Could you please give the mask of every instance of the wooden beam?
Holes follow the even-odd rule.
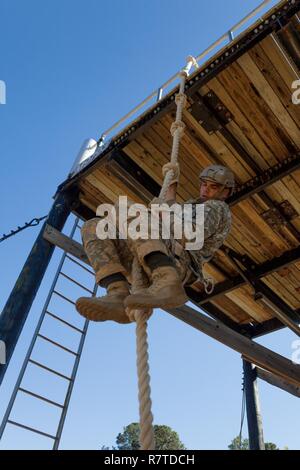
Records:
[[[166,311],[184,322],[242,354],[246,360],[256,365],[289,381],[298,387],[300,386],[300,365],[293,364],[290,360],[253,341],[234,331],[221,323],[210,318],[188,306],[167,310]]]
[[[257,373],[257,377],[264,381],[285,391],[295,396],[300,398],[300,386],[297,386],[287,380],[277,376],[269,372],[257,367],[256,369]]]
[[[43,236],[46,240],[62,249],[66,252],[72,255],[87,264],[90,264],[86,254],[81,244],[71,239],[67,236],[63,234],[50,225],[46,224]]]

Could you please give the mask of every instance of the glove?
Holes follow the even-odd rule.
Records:
[[[170,162],[164,165],[163,164],[162,171],[163,177],[165,177],[168,171],[172,170],[173,172],[173,176],[171,180],[170,185],[176,183],[178,183],[180,174],[180,171],[178,163],[174,164]]]

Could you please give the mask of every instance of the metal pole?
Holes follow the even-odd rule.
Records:
[[[71,211],[71,206],[75,199],[75,192],[64,193],[57,193],[54,203],[25,263],[21,272],[0,316],[0,338],[4,343],[6,347],[6,363],[0,365],[0,384],[1,384],[18,339],[20,335],[30,309],[54,251],[54,246],[43,238],[43,235],[46,223],[61,231]]]
[[[163,92],[163,87],[160,87],[157,92],[157,98],[156,100],[157,102],[161,100]]]
[[[234,40],[234,34],[232,30],[229,30],[228,32],[229,40],[230,42]]]
[[[265,450],[264,440],[263,436],[262,419],[260,409],[258,393],[257,380],[256,368],[249,362],[243,359],[244,381],[246,400],[246,406],[248,427],[249,439],[249,446],[250,450]]]

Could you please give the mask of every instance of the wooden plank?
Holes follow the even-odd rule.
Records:
[[[279,234],[273,230],[257,212],[253,204],[250,201],[246,200],[240,203],[237,208],[232,208],[233,213],[240,217],[246,227],[248,231],[255,235],[257,241],[270,251],[271,255],[278,255],[282,252],[290,248],[285,241],[281,238]]]
[[[173,113],[169,113],[161,120],[156,122],[153,127],[153,133],[159,137],[159,142],[164,152],[170,160],[172,145],[172,140],[170,132],[170,128],[175,119]],[[186,138],[186,134],[188,131],[188,127],[186,127],[180,143],[180,153],[181,159],[193,175],[197,175],[202,167],[200,162],[195,158],[195,153],[199,153],[199,149],[198,145],[192,144],[187,150],[185,144]]]
[[[136,202],[143,203],[144,201],[139,197],[137,193],[133,192],[126,184],[122,182],[120,178],[118,178],[110,172],[108,168],[102,168],[104,169],[97,170],[93,173],[100,181],[112,190],[119,196],[126,196],[130,199],[134,200]]]
[[[191,169],[197,172],[204,167],[211,164],[213,160],[211,154],[206,148],[203,144],[203,140],[196,139],[194,134],[192,132],[187,122],[186,125],[185,131],[182,137],[181,142],[182,151],[184,156],[185,160],[189,160]],[[171,127],[172,123],[175,118],[175,113],[167,114],[162,121],[155,124],[163,136],[168,133],[168,129]]]
[[[155,147],[155,142],[152,142],[143,135],[140,135],[137,141],[144,149],[152,155],[152,158],[156,160],[160,166],[161,169],[164,164],[169,162],[170,160],[161,150],[157,144]],[[193,184],[191,184],[190,180],[186,178],[184,172],[188,172],[184,160],[180,157],[180,166],[182,170],[181,175],[180,181],[181,185],[181,194],[187,199],[190,197],[191,191],[196,189]],[[189,184],[189,191],[185,190]]]
[[[211,319],[202,313],[187,306],[165,310],[180,320],[200,331],[217,340],[223,344],[242,354],[248,361],[266,370],[286,379],[297,386],[300,386],[300,365],[293,364],[290,360],[251,340],[232,330],[220,322]]]
[[[86,178],[87,181],[96,188],[100,190],[108,199],[114,203],[117,199],[118,197],[118,193],[114,190],[110,188],[107,184],[105,184],[95,176],[94,172],[89,174]]]
[[[212,304],[216,305],[220,310],[237,323],[241,324],[244,323],[248,323],[252,321],[252,317],[251,317],[241,308],[232,300],[225,296],[222,297],[222,298],[212,301]]]
[[[269,287],[280,295],[280,296],[291,308],[295,309],[299,308],[299,295],[297,292],[297,297],[291,294],[287,285],[287,284],[283,283],[277,279],[274,275],[275,274],[270,274],[262,279],[268,287]]]
[[[186,121],[190,128],[195,131],[195,135],[201,139],[204,143],[203,148],[207,148],[211,156],[211,162],[217,163],[229,166],[236,176],[237,183],[245,182],[249,177],[244,175],[244,181],[242,179],[239,175],[242,170],[240,163],[236,157],[233,153],[232,148],[229,148],[225,142],[216,134],[208,134],[191,114],[186,109],[183,114],[185,123]]]
[[[92,201],[86,197],[82,195],[79,195],[79,199],[84,205],[90,209],[96,214],[96,212],[98,204],[95,204],[94,201]]]
[[[278,180],[275,184],[270,187],[270,194],[276,198],[276,192],[280,193],[280,194],[283,199],[284,200],[288,200],[297,212],[299,215],[300,213],[300,200],[295,194],[290,191],[284,183],[288,177],[285,177],[283,181],[279,181]],[[289,180],[287,180],[288,182],[287,184],[289,185]],[[295,190],[296,192],[296,187]]]
[[[131,141],[123,150],[127,155],[141,167],[144,171],[148,173],[150,177],[154,180],[160,185],[162,184],[162,179],[161,168],[159,164],[153,159],[150,153],[145,151],[139,143],[135,141]]]
[[[300,385],[298,386],[293,383],[290,383],[287,379],[283,379],[273,374],[258,367],[256,368],[257,376],[258,378],[276,387],[297,397],[300,397]]]
[[[138,142],[134,141],[124,148],[123,151],[131,158],[145,171],[160,185],[162,185],[162,178],[161,165],[156,162],[152,157],[150,153],[146,151]],[[182,185],[179,185],[177,192],[179,202],[182,202],[190,197],[190,193],[186,193],[188,192],[182,188]]]
[[[233,227],[231,231],[226,240],[226,247],[227,245],[230,249],[231,248],[237,252],[242,254],[245,253],[249,253],[249,251],[248,241],[246,245],[242,243],[242,241],[238,235],[238,233],[236,229],[235,228],[236,222],[236,218],[234,218],[234,222]],[[255,262],[258,262],[263,259],[266,259],[266,257],[261,255],[257,249],[256,245],[253,245],[252,251],[251,252],[251,256]]]
[[[238,64],[235,63],[219,74],[219,78],[222,82],[226,90],[230,93],[233,99],[242,112],[247,113],[261,138],[270,149],[278,160],[281,160],[288,157],[289,154],[292,153],[292,144],[288,136],[281,127],[280,123],[269,108],[265,102],[256,92],[248,78]],[[255,145],[255,141],[252,143]]]
[[[300,119],[300,110],[299,106],[295,106],[292,102],[292,94],[291,81],[288,86],[285,84],[271,57],[267,56],[260,43],[251,49],[248,53],[251,57],[282,103],[284,107],[293,119],[295,123],[299,125]]]
[[[71,239],[67,236],[63,234],[50,225],[46,224],[43,236],[46,240],[62,249],[66,252],[77,258],[81,261],[87,264],[90,264],[82,245],[76,241]]]
[[[249,230],[241,214],[237,208],[233,208],[232,211],[234,223],[232,228],[231,233],[228,238],[230,243],[232,242],[231,235],[232,235],[239,240],[242,245],[242,252],[247,254],[254,260],[259,263],[271,258],[272,258],[272,249],[273,245],[268,240],[266,246],[264,245],[263,240],[258,239],[256,233]],[[278,254],[279,250],[276,250]]]
[[[260,323],[273,317],[274,315],[269,312],[261,305],[257,302],[253,300],[253,296],[251,296],[251,291],[253,295],[253,289],[247,286],[241,287],[243,288],[236,289],[232,292],[225,295],[241,308],[251,317]]]
[[[208,82],[208,86],[220,99],[223,103],[233,115],[235,119],[226,125],[226,126],[235,137],[239,139],[246,150],[253,158],[263,171],[270,166],[275,165],[277,161],[270,149],[262,139],[256,128],[253,124],[249,116],[244,109],[241,110],[231,95],[232,95],[231,90],[224,86],[225,85],[222,80],[217,77]]]
[[[269,35],[260,42],[260,45],[266,56],[270,58],[276,69],[281,77],[284,84],[290,89],[292,82],[298,79],[296,71],[291,67],[286,54],[282,49],[278,47],[273,34]]]
[[[243,54],[237,61],[240,66],[260,95],[263,98],[291,139],[298,148],[300,147],[300,130],[285,108],[275,92],[270,85],[249,54]]]
[[[96,207],[101,203],[105,202],[109,202],[110,200],[108,197],[97,188],[90,183],[89,182],[86,178],[85,178],[81,180],[79,187],[80,190],[83,194],[85,196],[90,200],[95,202]]]
[[[232,277],[236,275],[237,273],[236,267],[232,264],[227,255],[221,250],[217,250],[217,252],[215,252],[213,260],[214,260],[215,264],[216,264],[222,267],[222,269],[226,272],[226,276],[228,277]],[[226,241],[226,245],[227,247],[227,243]]]

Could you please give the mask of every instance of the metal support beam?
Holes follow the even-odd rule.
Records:
[[[0,366],[0,385],[2,381],[17,342],[32,304],[54,251],[54,245],[50,243],[43,238],[43,234],[47,223],[61,231],[70,213],[74,201],[77,195],[74,191],[66,193],[58,193],[53,205],[45,222],[41,229],[37,238],[9,297],[0,316],[0,338],[4,343],[6,347],[6,363]]]
[[[264,171],[260,170],[255,177],[251,178],[242,185],[237,187],[233,195],[226,200],[229,206],[233,206],[255,194],[259,193],[271,185],[300,168],[300,152],[298,152],[289,156],[289,157]],[[160,190],[160,186],[122,150],[115,150],[107,160],[107,164],[109,165],[109,169],[113,171],[115,166],[119,166],[119,171],[115,175],[122,178],[126,177],[131,178],[135,184],[138,183],[142,185],[152,197],[157,196]]]
[[[292,263],[294,263],[300,260],[300,245],[299,247],[289,250],[280,256],[267,261],[257,265],[253,262],[253,267],[251,270],[247,270],[244,274],[251,277],[255,276],[256,280],[266,276],[279,269]],[[202,294],[197,296],[195,292],[195,298],[200,306],[201,305],[208,301],[225,294],[233,290],[243,286],[246,282],[244,278],[240,274],[231,279],[220,282],[216,285],[213,294]]]
[[[287,326],[299,336],[300,336],[300,316],[270,288],[263,282],[256,279],[256,278],[251,271],[252,267],[255,263],[247,256],[245,256],[244,265],[248,270],[248,271],[241,269],[234,256],[231,255],[230,258],[232,262],[236,267],[239,273],[254,291],[254,299],[262,302],[273,311],[275,315],[281,322]],[[238,255],[238,259],[240,259],[240,255]]]
[[[256,338],[264,335],[269,333],[277,331],[285,327],[282,323],[278,318],[272,318],[272,319],[264,321],[265,322],[255,324],[251,327],[250,336],[252,338]]]
[[[233,195],[227,199],[227,203],[231,206],[236,204],[251,196],[252,195],[260,192],[267,188],[270,185],[281,179],[300,168],[300,152],[291,155],[284,160],[269,168],[267,170],[261,171],[254,177],[247,181],[243,184],[237,188]]]
[[[252,364],[243,359],[244,381],[246,400],[247,421],[248,425],[249,443],[250,450],[265,450],[265,448],[263,436],[262,421],[259,402],[256,369],[252,365]]]

